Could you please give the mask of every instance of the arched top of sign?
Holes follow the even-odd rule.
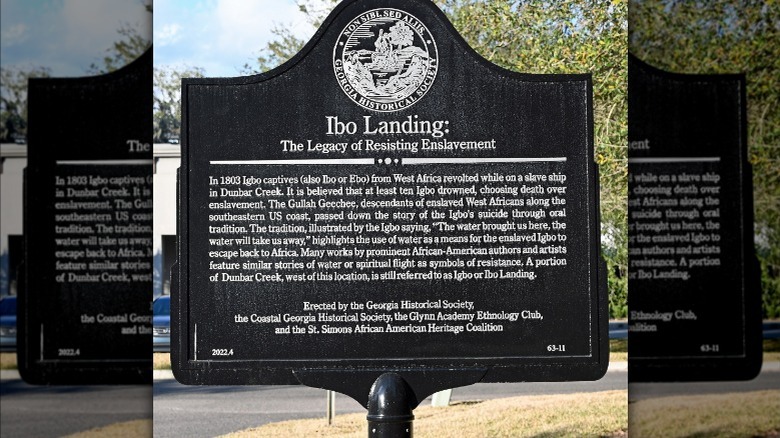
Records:
[[[217,78],[183,78],[183,84],[216,85],[247,85],[267,81],[290,71],[309,55],[320,50],[332,50],[331,62],[337,81],[347,95],[359,106],[379,112],[390,113],[408,108],[421,100],[433,85],[438,74],[446,70],[442,64],[447,56],[459,63],[468,62],[462,55],[471,56],[474,64],[501,76],[529,82],[579,82],[591,80],[589,73],[569,74],[543,74],[515,72],[490,62],[473,49],[451,24],[442,10],[429,0],[403,1],[403,8],[377,7],[387,3],[379,0],[345,0],[337,5],[313,36],[297,54],[277,67],[257,75]],[[357,55],[357,59],[351,58],[352,78],[347,79],[346,74],[340,75],[338,70],[350,68],[344,66],[344,58]],[[352,7],[368,9],[342,26],[344,18]],[[331,27],[336,27],[337,37],[335,43],[328,41]],[[464,52],[447,54],[456,47],[460,47]],[[425,23],[417,18],[430,13]],[[391,33],[390,29],[399,23],[404,23]],[[314,50],[319,44],[327,44],[325,48]],[[423,83],[416,85],[415,79],[422,78]]]
[[[407,12],[390,8],[368,10],[349,22],[341,32],[333,49],[333,66],[336,79],[344,93],[357,104],[367,109],[383,112],[397,111],[415,104],[425,95],[435,79],[438,68],[438,53],[435,40],[423,22]]]
[[[629,65],[632,70],[636,68],[641,71],[663,78],[668,81],[674,81],[686,83],[699,82],[713,83],[718,82],[740,81],[745,77],[744,73],[724,73],[712,74],[690,73],[666,70],[651,64],[637,57],[636,55],[629,53],[628,55]]]

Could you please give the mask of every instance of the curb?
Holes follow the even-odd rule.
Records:
[[[767,372],[780,372],[780,361],[775,361],[771,362],[763,362],[762,365],[761,371],[762,373]]]
[[[628,370],[628,362],[626,361],[618,361],[614,362],[610,362],[608,368],[607,372],[627,372]]]
[[[20,374],[19,374],[18,370],[0,370],[0,380],[21,380]]]
[[[173,374],[171,370],[164,370],[166,369],[160,370],[156,369],[154,370],[153,371],[153,380],[175,380]]]

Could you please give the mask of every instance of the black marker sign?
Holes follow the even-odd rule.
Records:
[[[751,378],[759,372],[761,361],[761,331],[759,276],[753,246],[752,175],[747,161],[745,80],[743,75],[687,75],[667,73],[651,67],[631,57],[629,67],[630,106],[629,119],[629,204],[630,376],[632,380],[710,380]]]
[[[95,77],[58,79],[32,79],[29,88],[29,147],[25,183],[24,233],[25,242],[24,285],[20,294],[19,319],[19,366],[22,377],[28,382],[41,384],[106,383],[139,383],[151,381],[151,363],[152,209],[151,186],[151,50],[131,64],[113,73]]]
[[[477,370],[483,381],[598,379],[607,368],[605,278],[599,253],[598,178],[593,160],[591,80],[589,75],[522,75],[490,65],[467,46],[436,6],[426,1],[346,1],[335,10],[310,43],[294,59],[267,74],[235,79],[186,79],[183,84],[183,150],[179,181],[179,258],[173,281],[173,370],[178,381],[190,384],[312,383],[301,374],[325,370],[374,369],[414,373],[438,369]]]

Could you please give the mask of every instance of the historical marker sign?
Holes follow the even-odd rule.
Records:
[[[759,274],[753,244],[752,177],[747,155],[745,79],[743,75],[683,75],[660,71],[631,56],[629,66],[629,284],[630,378],[635,381],[650,380],[693,380],[744,379],[753,377],[759,372],[761,361],[761,327]]]
[[[599,253],[598,179],[593,158],[591,80],[589,75],[522,75],[499,68],[479,57],[459,36],[433,2],[358,0],[342,2],[307,46],[294,59],[267,74],[235,79],[185,79],[183,83],[183,149],[179,180],[179,258],[172,283],[173,370],[178,381],[190,384],[255,384],[313,382],[300,374],[324,371],[396,370],[410,373],[437,370],[481,370],[482,381],[597,379],[607,368],[605,278]]]
[[[151,50],[131,64],[113,73],[95,77],[56,79],[32,79],[29,86],[29,131],[28,164],[25,175],[24,237],[25,241],[24,284],[20,291],[18,352],[20,373],[27,382],[43,384],[70,383],[149,383],[151,375],[151,327],[152,249],[151,177]]]

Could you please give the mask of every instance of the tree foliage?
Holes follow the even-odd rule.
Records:
[[[153,98],[154,142],[164,142],[171,138],[179,138],[181,125],[181,79],[189,77],[204,77],[204,69],[196,67],[181,67],[162,66],[154,68],[154,91]]]
[[[256,59],[246,63],[240,70],[241,74],[248,75],[261,73],[273,69],[291,58],[301,50],[307,42],[295,36],[288,26],[277,24],[271,29],[274,39],[265,46],[260,49]],[[305,16],[308,22],[317,30],[331,10],[340,0],[299,0],[296,5]]]
[[[272,69],[280,65],[298,53],[306,42],[297,38],[289,28],[279,25],[274,25],[271,31],[275,39],[262,48],[258,54],[256,60],[244,64],[240,71],[241,75],[252,75],[264,72]]]
[[[637,57],[659,68],[680,73],[745,73],[747,81],[748,129],[749,158],[753,168],[756,250],[762,269],[762,286],[765,317],[780,318],[780,205],[780,2],[748,0],[699,0],[686,2],[674,0],[634,1],[630,5],[630,49]]]
[[[627,1],[620,0],[436,0],[460,33],[475,50],[488,60],[510,70],[528,73],[592,73],[594,86],[595,153],[600,172],[603,253],[607,261],[610,304],[610,312],[613,317],[625,318],[627,314],[627,44]],[[304,44],[283,27],[277,27],[273,32],[278,38],[263,48],[255,64],[245,66],[244,72],[264,71],[274,67],[294,55]],[[318,26],[336,2],[332,0],[308,0],[298,4],[313,25]]]
[[[136,29],[124,24],[117,32],[123,37],[113,44],[112,48],[107,50],[107,53],[100,62],[92,63],[86,72],[91,75],[97,75],[112,72],[128,64],[138,58],[150,47],[151,41],[138,33]]]
[[[519,72],[552,74],[573,73],[592,73],[594,89],[594,126],[595,154],[600,173],[602,237],[602,251],[607,263],[610,312],[611,317],[623,318],[627,316],[627,53],[627,2],[620,0],[548,0],[540,1],[522,0],[471,1],[465,0],[437,0],[439,4],[461,34],[472,47],[488,60],[502,67]]]
[[[12,142],[17,138],[25,138],[27,133],[27,87],[29,78],[51,76],[51,71],[48,67],[31,66],[27,67],[1,67],[0,72],[0,141],[7,142]],[[119,38],[110,48],[106,49],[106,55],[99,61],[93,63],[86,69],[85,74],[95,75],[111,72],[133,61],[145,52],[151,45],[150,35],[145,35],[140,32],[137,27],[124,23],[117,31]],[[143,6],[149,15],[150,21],[153,10],[151,0],[143,0]]]
[[[87,71],[88,74],[95,75],[107,73],[114,71],[128,64],[138,58],[150,48],[152,42],[151,35],[144,35],[139,31],[137,26],[132,26],[124,22],[116,32],[121,36],[110,48],[106,50],[106,55],[98,62],[92,63]],[[153,11],[151,0],[144,0],[144,7],[151,21],[151,15]]]
[[[0,71],[0,142],[13,142],[18,138],[25,138],[27,134],[27,91],[29,78],[40,77],[48,77],[51,73],[50,69],[42,67],[2,67]]]

